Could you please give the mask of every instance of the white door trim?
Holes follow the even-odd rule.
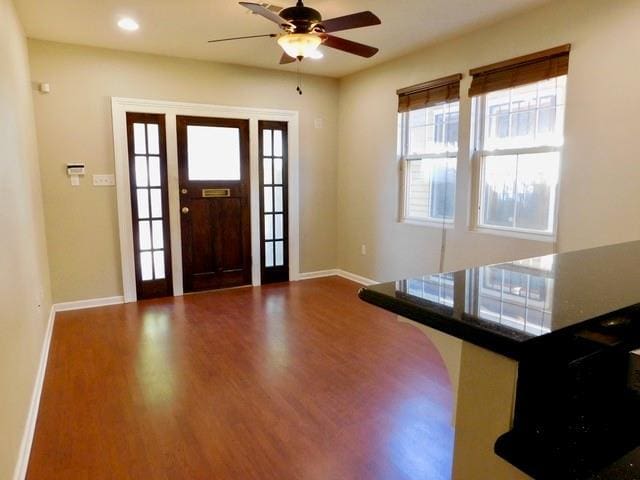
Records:
[[[126,120],[126,112],[154,113],[165,114],[166,132],[170,233],[174,296],[183,295],[182,262],[179,199],[176,124],[176,115],[184,115],[244,119],[250,121],[250,178],[252,275],[253,285],[261,285],[260,257],[259,172],[259,155],[258,120],[284,121],[288,123],[288,139],[289,243],[289,276],[292,281],[299,280],[299,116],[297,111],[239,107],[139,99],[111,97],[117,200],[124,302],[133,302],[137,300],[136,289],[133,235],[132,224]]]

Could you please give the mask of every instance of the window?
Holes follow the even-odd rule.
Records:
[[[137,298],[141,299],[172,295],[172,288],[169,236],[165,127],[164,115],[128,112],[127,121],[132,217],[133,223]]]
[[[261,204],[261,214],[263,219],[261,227],[261,241],[263,245],[261,261],[261,276],[263,284],[268,283],[288,281],[289,277],[288,252],[288,219],[287,190],[288,186],[287,171],[287,158],[288,154],[287,135],[287,122],[259,121],[259,137],[261,141],[259,152],[261,164],[260,183],[263,194]]]
[[[240,139],[240,128],[218,127],[202,125],[187,125],[188,177],[190,181],[198,180],[207,181],[230,181],[241,180]]]
[[[454,219],[456,184],[456,172],[458,147],[459,103],[459,75],[417,86],[418,93],[408,94],[409,99],[399,91],[400,101],[398,123],[398,151],[403,165],[402,186],[403,196],[401,208],[401,220],[412,222],[452,223]],[[419,90],[426,85],[432,85],[428,90]],[[443,81],[450,82],[443,85]]]
[[[474,158],[477,183],[476,227],[553,237],[555,230],[560,161],[563,142],[565,99],[568,63],[568,46],[544,52],[537,59],[536,54],[476,70],[470,92],[474,98],[476,148]]]

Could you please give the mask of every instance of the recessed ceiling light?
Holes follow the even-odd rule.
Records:
[[[122,29],[128,31],[135,31],[139,29],[139,25],[136,21],[131,18],[127,17],[124,17],[119,20],[117,24]]]

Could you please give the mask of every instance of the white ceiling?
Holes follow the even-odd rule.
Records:
[[[296,65],[280,66],[278,62],[282,52],[273,38],[263,38],[213,44],[208,44],[206,40],[234,36],[276,33],[278,28],[266,19],[252,14],[232,0],[14,0],[27,35],[32,38],[142,52],[295,71]],[[378,47],[381,51],[370,60],[322,47],[325,57],[320,60],[305,60],[302,72],[336,77],[340,77],[401,55],[444,37],[477,27],[543,3],[549,0],[308,0],[306,4],[320,11],[325,19],[370,9],[382,19],[382,25],[337,33],[336,35]],[[131,33],[120,31],[115,22],[123,16],[131,16],[140,23],[140,30]],[[280,6],[291,6],[295,0],[269,0]],[[268,0],[253,0],[257,3]]]

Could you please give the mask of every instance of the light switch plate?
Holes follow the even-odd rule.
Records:
[[[96,186],[114,186],[115,184],[115,176],[112,174],[96,174],[98,175],[93,175],[93,185]]]

